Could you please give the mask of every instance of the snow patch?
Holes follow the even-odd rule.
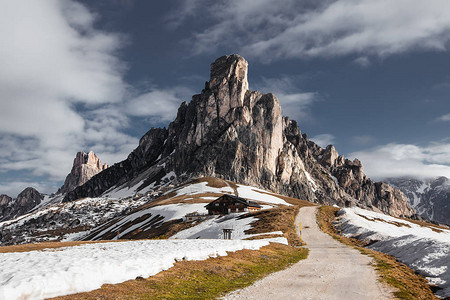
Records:
[[[313,191],[314,193],[317,189],[317,186],[315,182],[312,178],[310,174],[305,169],[304,173],[305,172],[306,177],[308,181],[311,185]]]
[[[145,209],[140,210],[125,217],[116,223],[106,228],[96,235],[93,240],[100,238],[105,234],[109,232],[115,232],[119,231],[122,226],[133,222],[137,219],[142,217],[148,215],[148,217],[134,225],[121,232],[113,239],[117,239],[122,237],[136,229],[144,226],[151,221],[157,216],[163,217],[160,223],[183,218],[187,213],[197,212],[199,213],[206,214],[205,203],[186,204],[182,204],[170,204],[161,206],[157,206]]]
[[[172,177],[175,178],[177,177],[176,173],[173,171],[171,171],[168,173],[163,177],[160,179],[163,181],[166,179],[170,180]]]
[[[206,220],[195,226],[181,231],[170,238],[173,239],[223,239],[223,229],[232,229],[232,239],[242,239],[247,237],[244,231],[251,229],[251,223],[257,220],[256,218],[252,217],[238,219],[239,216],[246,214],[247,213],[234,213],[220,217],[215,217],[211,219]]]
[[[281,198],[264,190],[257,188],[238,184],[237,186],[238,196],[244,198],[256,201],[260,201],[273,204],[280,204],[287,205],[291,205]]]
[[[244,249],[256,250],[269,244],[269,240],[253,240],[249,241],[239,240],[147,240],[145,241],[135,241],[108,243],[87,244],[79,246],[18,253],[0,253],[0,299],[39,299],[89,291],[100,288],[103,283],[115,284],[141,276],[145,278],[156,274],[173,266],[176,261],[183,260],[204,260],[210,257],[227,256],[227,251],[232,252]]]
[[[429,282],[438,285],[443,289],[436,293],[440,296],[450,296],[450,230],[442,229],[438,232],[432,230],[431,228],[418,225],[407,221],[382,214],[354,207],[355,208],[345,208],[345,213],[342,217],[342,230],[345,235],[355,237],[359,239],[374,241],[369,248],[389,254],[393,256],[426,277]]]
[[[228,186],[219,188],[213,187],[208,186],[208,182],[201,182],[199,183],[191,184],[181,188],[177,190],[176,191],[177,196],[182,195],[192,195],[206,193],[233,194],[234,190],[230,187]]]

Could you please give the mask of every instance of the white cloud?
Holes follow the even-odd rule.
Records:
[[[450,121],[450,114],[446,114],[446,115],[441,116],[436,119],[438,121],[446,122]]]
[[[331,134],[320,134],[310,138],[310,140],[314,142],[318,145],[323,148],[327,147],[329,145],[334,145],[335,143],[335,136]]]
[[[450,40],[450,2],[443,0],[436,0],[431,3],[425,0],[402,0],[394,1],[384,0],[374,1],[370,0],[304,1],[301,6],[298,1],[288,0],[273,1],[267,0],[226,0],[212,4],[205,1],[191,1],[185,10],[181,9],[177,11],[179,18],[185,22],[201,15],[203,21],[208,19],[211,24],[194,34],[192,41],[194,54],[207,53],[222,48],[232,47],[239,50],[243,55],[255,57],[268,61],[274,58],[282,58],[331,57],[351,54],[361,56],[373,55],[381,57],[408,52],[425,50],[446,51]],[[367,65],[366,60],[359,61]]]
[[[358,57],[358,58],[354,60],[354,63],[358,65],[363,68],[366,68],[370,66],[371,64],[371,63],[368,57],[362,56],[363,57]]]
[[[128,115],[132,116],[147,117],[154,121],[159,122],[171,121],[175,118],[180,102],[190,100],[186,97],[193,94],[191,90],[181,86],[170,89],[156,89],[154,88],[149,91],[138,96],[128,101],[125,106],[125,111]]]
[[[356,152],[349,154],[350,159],[357,158],[362,161],[365,172],[368,176],[376,179],[380,179],[390,177],[397,177],[408,176],[420,178],[443,176],[450,178],[450,144],[445,142],[436,142],[424,147],[420,147],[415,145],[405,144],[399,144],[393,143],[366,150]]]
[[[177,28],[182,25],[183,22],[189,17],[195,16],[196,15],[196,11],[201,3],[202,5],[202,0],[181,0],[183,1],[179,1],[178,5],[176,5],[176,9],[170,13],[166,16],[166,20],[168,23],[169,27],[173,29]]]
[[[134,97],[132,89],[123,79],[126,68],[118,53],[127,44],[126,37],[117,33],[98,30],[95,25],[99,16],[88,10],[86,6],[72,0],[44,0],[40,1],[8,0],[3,3],[0,14],[0,121],[0,192],[10,192],[15,195],[29,185],[36,187],[39,191],[49,193],[55,191],[55,182],[62,182],[71,169],[74,156],[79,151],[94,150],[103,162],[110,164],[123,160],[138,144],[138,138],[126,134],[133,117],[145,117],[162,122],[173,120],[179,104],[191,92],[182,86],[169,89],[153,88],[147,92]],[[133,3],[128,0],[116,0],[126,8]]]
[[[36,1],[12,0],[3,2],[0,12],[0,113],[0,169],[4,176],[1,192],[17,190],[15,194],[24,188],[18,185],[29,181],[6,181],[4,173],[10,171],[22,171],[24,175],[48,177],[47,183],[30,180],[29,183],[49,193],[55,181],[62,181],[70,170],[77,151],[94,149],[105,162],[112,163],[124,158],[138,144],[138,139],[123,133],[128,124],[127,117],[120,113],[124,95],[127,89],[127,85],[122,78],[125,68],[116,52],[124,45],[124,37],[118,34],[96,30],[95,25],[97,17],[84,6],[71,0],[50,0]]]

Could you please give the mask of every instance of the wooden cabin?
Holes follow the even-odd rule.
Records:
[[[208,210],[208,215],[223,215],[236,212],[247,212],[256,211],[261,209],[260,205],[254,202],[234,195],[224,194],[204,207]]]

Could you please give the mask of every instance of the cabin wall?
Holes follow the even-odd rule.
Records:
[[[240,212],[255,211],[260,209],[256,207],[249,207],[243,203],[239,202],[234,199],[230,197],[223,196],[217,200],[209,205],[209,207],[207,207],[208,213],[210,215],[225,214],[237,212]]]

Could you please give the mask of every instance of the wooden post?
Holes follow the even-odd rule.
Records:
[[[300,248],[302,248],[303,241],[302,238],[302,230],[301,221],[299,221],[299,225],[300,235]]]
[[[223,239],[231,239],[231,234],[233,229],[225,229],[224,227],[223,232]]]

